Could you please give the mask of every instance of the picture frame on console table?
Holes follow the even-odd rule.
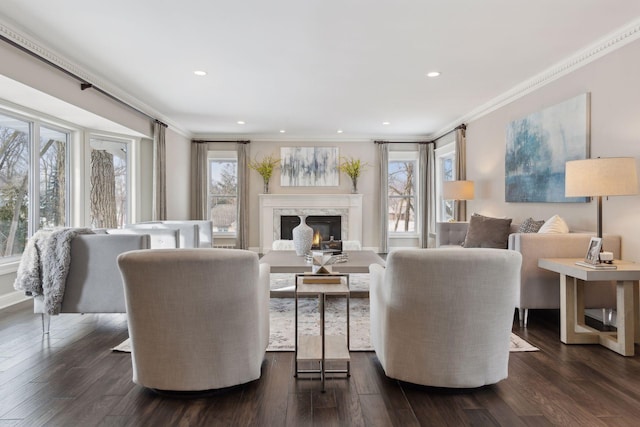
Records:
[[[589,245],[584,261],[589,264],[596,265],[600,263],[599,256],[602,246],[602,239],[597,237],[592,237],[590,241]]]
[[[584,261],[580,261],[576,262],[576,265],[587,267],[592,269],[607,270],[614,270],[618,268],[615,265],[601,262],[600,257],[602,246],[602,238],[596,237],[592,237],[590,241]]]

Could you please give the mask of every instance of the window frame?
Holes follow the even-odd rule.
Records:
[[[445,204],[446,202],[443,198],[443,193],[442,189],[444,180],[444,171],[442,166],[443,160],[450,158],[455,162],[456,151],[455,140],[444,144],[440,147],[436,148],[435,152],[436,172],[436,201],[437,205],[436,214],[436,222],[447,222],[454,218],[445,218]],[[456,173],[455,164],[453,165],[451,180],[457,180]]]
[[[211,172],[210,161],[217,161],[236,162],[236,178],[238,183],[238,158],[237,151],[231,150],[209,150],[207,154],[207,219],[212,221],[211,214],[211,206],[210,202],[211,198],[211,193],[209,192],[209,188],[211,181]],[[213,231],[213,236],[221,238],[237,238],[237,231],[228,231],[224,232],[218,231]],[[236,189],[235,199],[236,197],[236,207],[239,203],[238,196],[238,189]],[[238,220],[238,213],[236,209],[236,220]]]
[[[41,128],[45,128],[65,134],[66,138],[64,150],[65,162],[65,212],[64,225],[69,227],[72,223],[72,208],[74,201],[72,193],[73,184],[73,153],[72,146],[77,129],[61,125],[40,115],[12,108],[3,103],[0,106],[0,115],[26,123],[29,129],[28,146],[28,188],[27,192],[29,200],[27,206],[28,211],[27,226],[27,240],[40,229],[40,175],[41,171],[39,151],[40,146]],[[0,274],[13,271],[10,266],[18,264],[21,254],[0,257]]]
[[[91,189],[91,139],[97,139],[114,143],[125,144],[127,147],[127,175],[126,180],[127,202],[126,207],[127,211],[125,224],[133,224],[138,222],[139,202],[140,203],[138,169],[136,168],[139,148],[138,139],[131,137],[106,132],[88,131],[85,136],[85,151],[84,160],[85,166],[84,204],[85,209],[84,218],[84,223],[90,226],[91,222],[91,199],[90,195]]]
[[[389,228],[387,229],[389,238],[417,238],[420,232],[419,228],[419,224],[421,224],[420,216],[422,213],[418,201],[418,197],[420,189],[419,153],[417,149],[411,149],[409,150],[390,150],[388,156],[388,169],[391,162],[396,162],[409,161],[414,162],[414,192],[412,197],[414,209],[414,230],[408,231],[393,231]],[[387,202],[389,207],[392,198],[407,197],[405,196],[389,196],[389,190],[387,187]]]

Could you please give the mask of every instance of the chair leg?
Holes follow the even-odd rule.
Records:
[[[41,315],[42,327],[43,335],[48,334],[49,334],[50,330],[50,322],[51,316],[45,313],[42,313]]]
[[[518,308],[518,314],[520,327],[526,328],[528,325],[528,318],[529,310],[526,308]]]

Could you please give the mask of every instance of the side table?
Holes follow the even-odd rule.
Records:
[[[327,373],[340,373],[350,377],[349,332],[350,309],[349,302],[350,295],[348,274],[335,272],[330,274],[295,274],[295,375],[297,378],[299,374],[319,374],[322,384],[322,391],[325,392],[325,378]],[[298,335],[298,301],[299,297],[318,297],[320,320],[320,330],[319,335]],[[325,335],[325,308],[327,296],[338,296],[346,298],[346,335]],[[346,362],[346,370],[329,370],[325,367],[327,362]],[[319,369],[299,370],[298,362],[319,362]]]
[[[561,341],[566,344],[585,344],[598,343],[624,356],[634,356],[634,342],[640,343],[639,287],[640,273],[640,265],[634,263],[622,261],[614,261],[618,269],[610,270],[596,270],[574,264],[580,259],[560,258],[539,259],[538,264],[540,268],[560,273],[560,325]],[[602,332],[588,326],[584,323],[584,283],[590,281],[616,281],[617,325],[617,332]]]

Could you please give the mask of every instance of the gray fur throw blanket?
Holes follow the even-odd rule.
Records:
[[[28,240],[19,265],[14,286],[16,290],[24,291],[27,296],[43,296],[46,313],[53,315],[59,314],[70,264],[70,257],[71,239],[80,234],[95,234],[89,228],[62,228],[51,230],[39,230]]]

